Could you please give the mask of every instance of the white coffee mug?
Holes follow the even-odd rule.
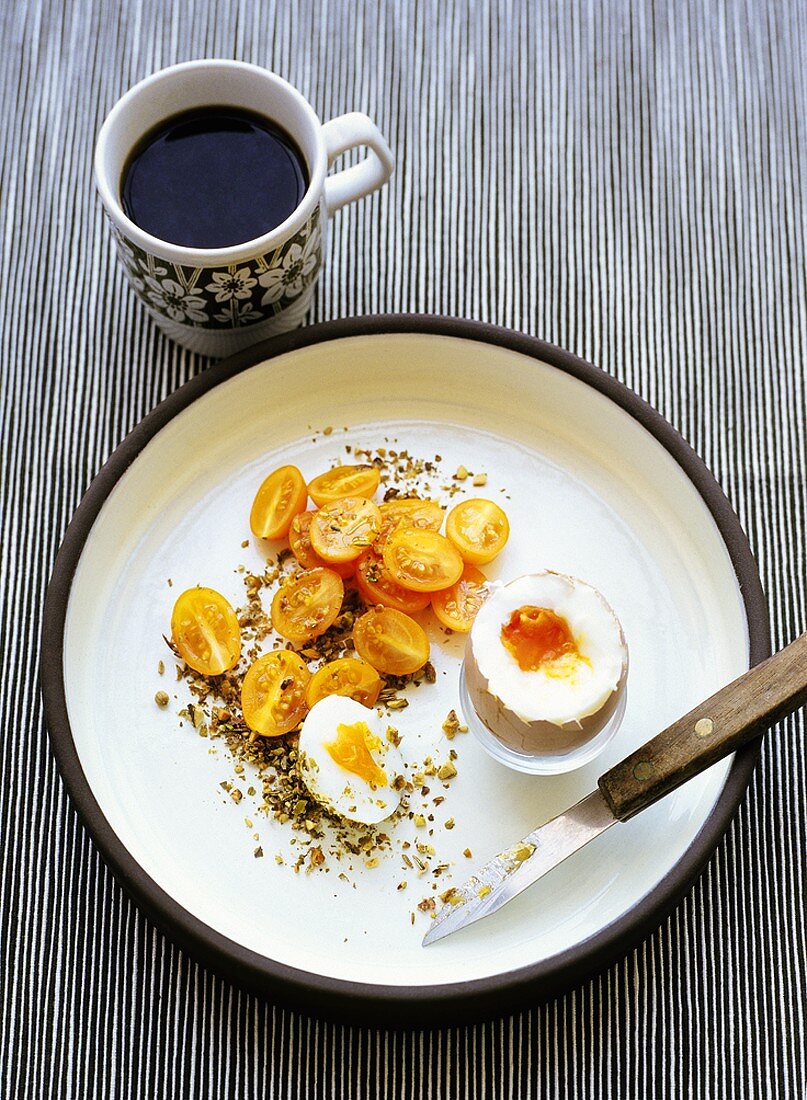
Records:
[[[373,192],[388,181],[394,169],[394,158],[383,136],[368,116],[354,111],[322,124],[310,104],[292,85],[274,73],[253,65],[230,60],[208,59],[174,65],[150,75],[128,91],[113,107],[99,133],[95,154],[96,183],[130,283],[159,326],[183,347],[217,358],[300,324],[310,305],[321,266],[328,216],[344,205]],[[185,247],[156,238],[138,227],[126,214],[121,203],[122,176],[129,155],[148,131],[183,111],[218,105],[232,106],[262,114],[279,124],[295,141],[306,160],[310,183],[299,205],[283,223],[261,237],[231,247],[206,249]],[[328,168],[339,155],[357,146],[368,146],[367,156],[357,164],[328,176]]]

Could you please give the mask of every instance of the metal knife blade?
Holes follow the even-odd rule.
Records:
[[[492,914],[617,821],[598,788],[568,810],[534,830],[520,842],[496,856],[462,886],[455,889],[444,903],[423,939],[423,946],[427,946],[474,922]]]

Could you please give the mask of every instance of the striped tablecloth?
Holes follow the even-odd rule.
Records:
[[[803,3],[701,0],[475,2],[471,0],[191,0],[176,4],[154,0],[8,0],[0,6],[0,210],[3,256],[0,283],[2,569],[2,841],[0,1097],[74,1098],[251,1097],[471,1097],[802,1098],[805,1090],[805,829],[804,719],[790,720],[770,735],[742,810],[693,892],[658,932],[599,978],[549,1005],[491,1024],[416,1033],[384,1033],[325,1024],[262,1003],[206,972],[146,922],[110,876],[68,802],[44,732],[36,675],[43,594],[60,538],[89,481],[116,444],[147,410],[206,364],[166,342],[128,292],[93,192],[90,155],[101,118],[123,90],[148,72],[178,60],[216,54],[266,64],[299,86],[324,118],[355,108],[374,116],[398,155],[398,170],[389,189],[337,215],[312,318],[412,309],[488,320],[539,335],[596,362],[637,390],[675,424],[709,464],[739,513],[759,559],[777,644],[807,626],[805,448],[807,11]]]

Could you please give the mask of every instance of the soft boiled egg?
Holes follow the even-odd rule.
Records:
[[[569,576],[549,571],[523,576],[494,590],[477,614],[468,641],[465,663],[465,683],[471,704],[480,720],[495,737],[519,753],[533,754],[565,752],[596,737],[617,711],[626,689],[628,650],[620,623],[604,597],[589,584]]]
[[[398,806],[401,796],[394,786],[395,780],[404,771],[397,748],[386,739],[386,726],[374,712],[348,696],[330,695],[315,703],[304,720],[299,739],[299,768],[301,777],[313,797],[328,809],[345,819],[367,825],[375,824],[390,816]]]

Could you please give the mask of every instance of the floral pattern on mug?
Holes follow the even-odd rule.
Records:
[[[321,265],[322,247],[319,206],[300,231],[272,252],[251,260],[219,268],[202,267],[196,268],[169,262],[146,252],[122,235],[113,224],[112,231],[119,254],[133,286],[151,309],[175,322],[208,329],[238,328],[266,320],[280,313],[313,284]]]
[[[256,280],[252,278],[249,266],[244,266],[233,272],[213,272],[212,281],[204,288],[214,294],[216,302],[226,302],[234,298],[242,300],[249,299],[251,289],[256,286]]]
[[[204,322],[206,318],[204,298],[188,292],[182,284],[171,278],[157,279],[152,276],[145,276],[146,287],[145,294],[152,307],[168,316],[174,321],[183,322],[187,321]]]
[[[321,234],[317,226],[302,245],[292,242],[281,263],[274,266],[259,276],[259,282],[266,290],[261,299],[261,305],[265,306],[279,301],[285,297],[292,298],[297,297],[308,283],[311,273],[318,265],[321,254]]]

